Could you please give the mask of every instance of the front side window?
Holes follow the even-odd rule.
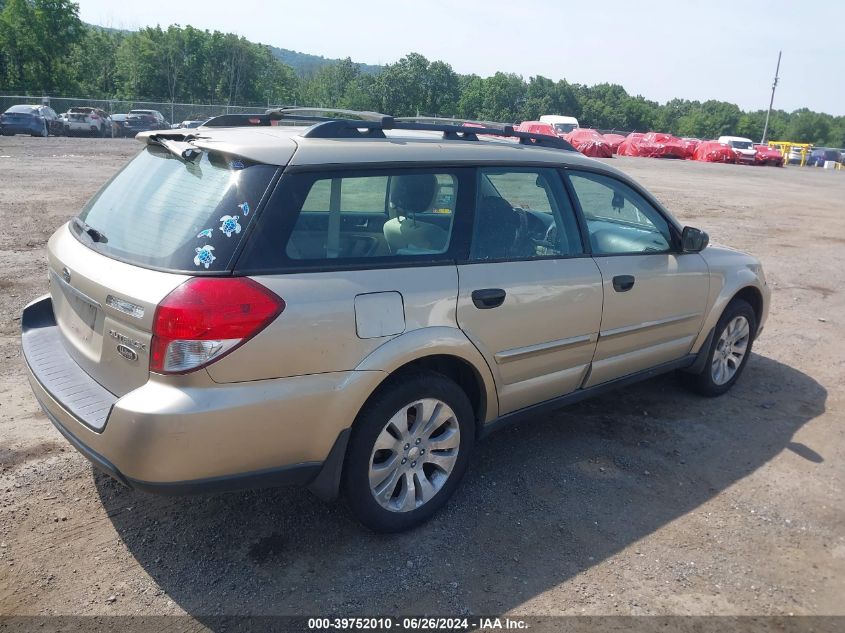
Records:
[[[458,175],[446,171],[385,170],[361,175],[324,175],[304,174],[292,175],[285,183],[292,188],[293,197],[286,204],[291,207],[279,211],[294,214],[296,219],[285,245],[285,255],[291,260],[355,260],[371,258],[443,255],[449,250],[459,187]]]
[[[659,212],[632,188],[620,181],[610,177],[593,173],[569,171],[569,178],[587,224],[593,254],[606,255],[667,252],[671,250],[672,234],[668,223]]]
[[[470,256],[470,260],[533,259],[543,257],[575,256],[583,252],[576,221],[558,174],[555,170],[544,168],[515,168],[488,168],[479,170],[476,208]]]

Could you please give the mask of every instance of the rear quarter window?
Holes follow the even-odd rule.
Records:
[[[78,218],[106,238],[93,241],[77,222],[71,222],[71,229],[82,242],[104,255],[144,267],[170,271],[189,271],[193,273],[210,273],[228,270],[238,246],[255,216],[255,212],[277,169],[274,165],[255,164],[214,153],[205,152],[191,163],[175,157],[163,148],[148,146],[91,199]]]

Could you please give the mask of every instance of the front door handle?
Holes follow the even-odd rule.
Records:
[[[612,278],[613,286],[615,291],[620,292],[625,292],[629,290],[634,287],[635,281],[635,277],[631,275],[619,275]]]
[[[506,297],[506,290],[495,288],[481,289],[473,291],[471,296],[474,304],[478,309],[490,309],[502,305]]]

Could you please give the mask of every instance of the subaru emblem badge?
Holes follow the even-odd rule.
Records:
[[[71,274],[68,268],[67,267],[63,267],[61,274],[62,278],[66,283],[70,283],[71,279]]]
[[[130,361],[137,361],[138,357],[137,353],[129,346],[122,344],[117,345],[117,350],[120,355],[126,359]]]

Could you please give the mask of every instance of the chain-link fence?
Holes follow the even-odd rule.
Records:
[[[274,105],[239,106],[206,104],[158,102],[135,100],[111,100],[45,96],[21,95],[0,95],[0,112],[4,112],[10,106],[20,104],[42,104],[47,105],[60,115],[73,107],[86,106],[101,108],[108,113],[126,113],[133,109],[146,109],[159,111],[170,123],[178,123],[185,120],[205,120],[218,115],[234,113],[262,113],[269,107],[282,107]]]

